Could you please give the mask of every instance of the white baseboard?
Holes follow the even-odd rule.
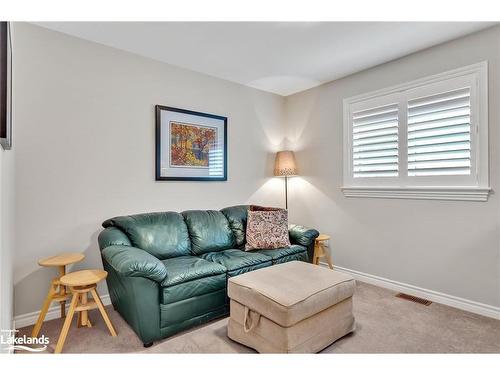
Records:
[[[334,266],[334,268],[342,272],[352,275],[356,280],[395,291],[427,299],[431,301],[484,316],[496,319],[500,319],[500,307],[495,306],[473,301],[439,292],[396,281],[373,275],[349,269],[342,267]],[[327,266],[326,262],[321,264]]]
[[[35,324],[38,318],[40,311],[32,312],[15,316],[14,319],[14,325],[15,329],[17,329]],[[59,304],[53,303],[49,309],[44,320],[44,321],[48,321],[53,319],[60,318],[60,308]],[[109,293],[101,296],[101,300],[105,306],[111,304]],[[69,307],[69,302],[66,305],[66,312]]]

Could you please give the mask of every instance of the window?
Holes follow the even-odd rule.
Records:
[[[486,201],[489,193],[488,178],[487,68],[487,63],[483,62],[398,86],[344,100],[344,185],[342,189],[345,196],[432,199],[475,200]]]

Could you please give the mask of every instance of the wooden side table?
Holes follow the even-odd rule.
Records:
[[[67,292],[65,286],[60,283],[60,278],[66,274],[66,266],[72,264],[79,262],[85,258],[84,254],[80,253],[66,253],[42,259],[38,263],[40,266],[49,267],[58,267],[60,275],[52,280],[48,294],[45,300],[36,323],[33,328],[31,335],[33,337],[37,337],[39,333],[48,310],[52,302],[60,302],[61,318],[65,318],[65,304],[67,299],[71,297],[71,293]]]
[[[325,257],[328,263],[330,269],[333,269],[333,266],[331,257],[329,252],[326,248],[324,242],[330,240],[330,236],[325,234],[320,234],[315,240],[314,248],[313,263],[314,264],[318,265],[319,264],[319,260],[321,257]]]
[[[64,275],[60,280],[61,284],[69,287],[73,295],[69,310],[63,326],[55,349],[55,353],[61,353],[75,312],[81,313],[78,320],[78,327],[84,326],[91,327],[90,321],[88,319],[88,311],[98,308],[105,322],[110,333],[114,337],[118,335],[107,313],[96,289],[97,283],[103,280],[107,277],[107,272],[103,270],[82,270]],[[87,298],[89,292],[93,298],[90,302]]]

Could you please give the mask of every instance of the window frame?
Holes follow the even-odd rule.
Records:
[[[491,188],[489,186],[488,150],[488,86],[487,61],[478,63],[394,86],[344,99],[343,104],[343,136],[344,140],[343,161],[343,182],[342,191],[346,197],[370,197],[393,198],[464,200],[486,201]],[[408,176],[407,121],[408,101],[421,96],[431,95],[440,90],[453,90],[453,86],[457,88],[462,81],[470,84],[471,90],[470,98],[471,114],[471,176]],[[398,127],[398,177],[353,177],[353,150],[352,113],[375,106],[382,106],[397,102],[399,106]]]

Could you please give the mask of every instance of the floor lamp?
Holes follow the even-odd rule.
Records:
[[[280,151],[276,153],[274,173],[275,176],[284,177],[285,181],[285,204],[287,210],[288,208],[288,192],[287,194],[288,177],[294,176],[298,174],[296,162],[295,157],[293,151]]]

